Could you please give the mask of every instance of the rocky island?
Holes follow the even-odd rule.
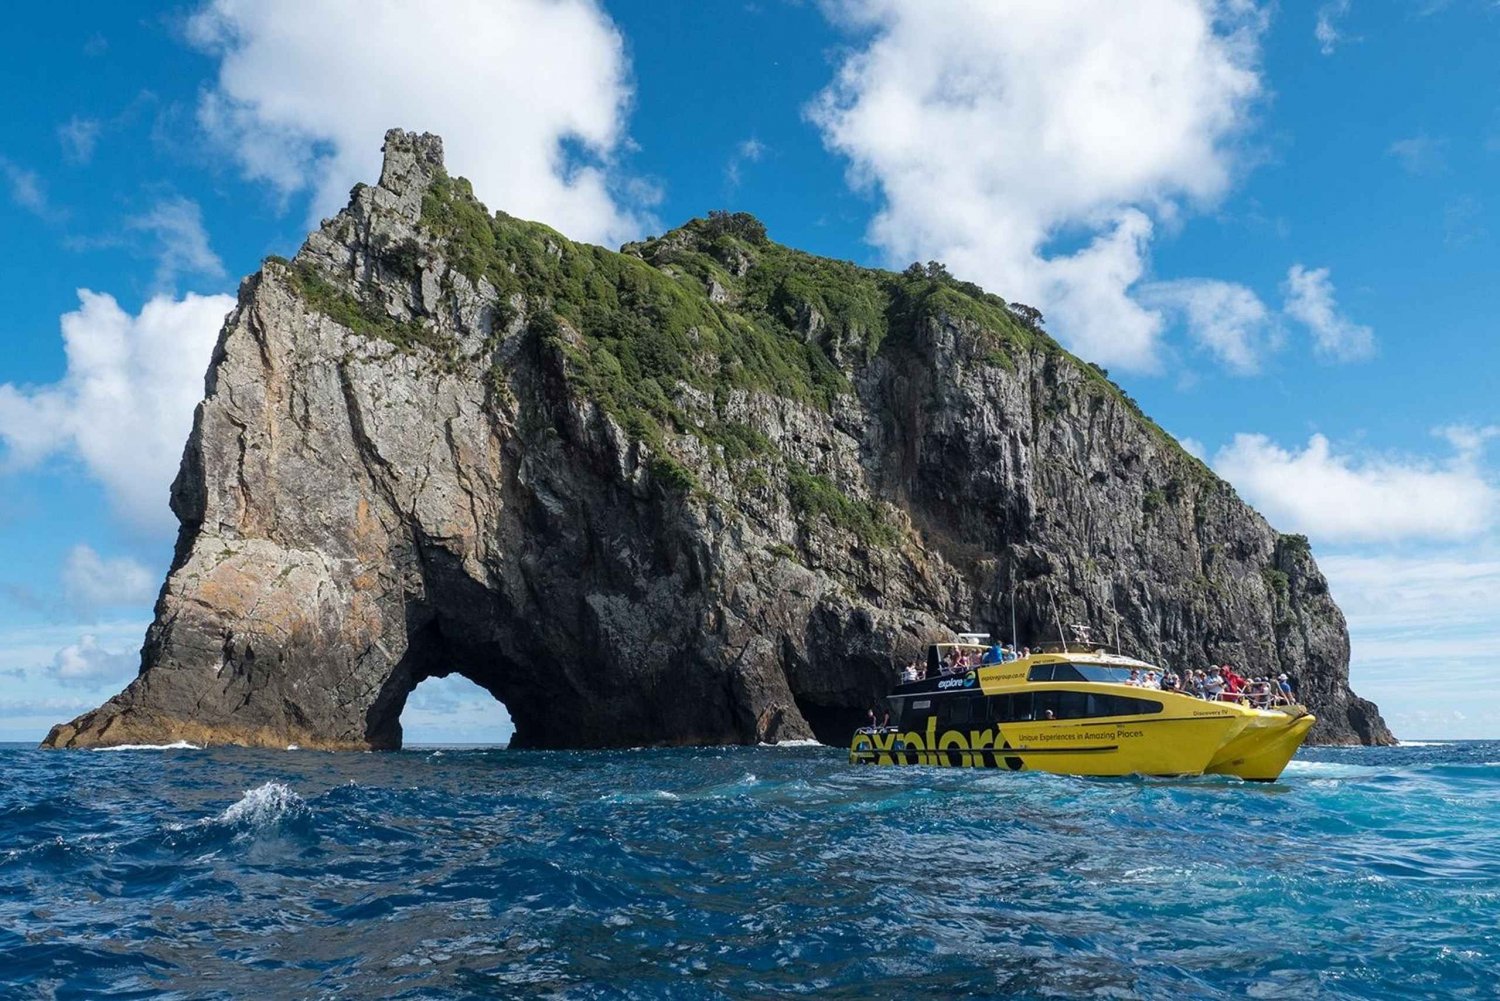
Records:
[[[1375,706],[1349,691],[1347,626],[1302,537],[1280,534],[1150,419],[1099,368],[1071,356],[1043,331],[1038,314],[925,264],[897,274],[812,256],[773,243],[752,216],[719,213],[614,252],[569,241],[548,227],[487,211],[445,167],[439,138],[394,130],[387,135],[382,175],[309,238],[292,261],[273,258],[244,282],[217,346],[170,500],[181,531],[134,682],[98,709],[53,728],[44,743],[55,748],[169,742],[362,749],[399,748],[403,704],[421,680],[457,672],[502,699],[516,724],[515,747],[589,747],[846,739],[854,723],[892,686],[894,666],[955,625],[1008,633],[1013,609],[1022,642],[1056,635],[1055,621],[1094,623],[1149,660],[1189,667],[1214,662],[1297,676],[1320,742],[1392,742]]]

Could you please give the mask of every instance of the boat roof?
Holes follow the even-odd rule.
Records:
[[[1087,645],[1073,644],[1047,643],[1032,652],[1028,657],[1006,663],[1048,663],[1075,660],[1087,663],[1152,670],[1162,670],[1158,666],[1146,661],[1123,655],[1102,645],[1096,644]],[[986,651],[992,644],[957,641],[928,644],[930,650],[948,650],[952,649]]]

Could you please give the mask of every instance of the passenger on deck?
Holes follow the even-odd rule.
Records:
[[[1180,682],[1179,676],[1169,666],[1162,676],[1160,686],[1163,691],[1178,691]]]
[[[985,653],[980,664],[992,664],[1003,663],[1005,659],[1005,653],[1003,647],[998,641],[991,644]]]
[[[1190,693],[1196,697],[1201,698],[1205,698],[1206,684],[1207,677],[1205,671],[1201,669],[1189,670],[1192,680],[1191,682]]]
[[[1281,700],[1284,704],[1289,705],[1294,704],[1293,691],[1287,675],[1283,673],[1278,676],[1278,688]]]
[[[1218,668],[1214,667],[1208,675],[1204,685],[1205,697],[1212,701],[1217,701],[1224,690],[1224,681]]]
[[[1127,679],[1125,680],[1124,684],[1139,687],[1142,682],[1138,669],[1132,668]]]
[[[1031,652],[1029,647],[1022,647],[1020,655],[1020,659],[1024,659],[1030,657]]]
[[[903,670],[902,675],[902,683],[909,683],[918,680],[918,673],[916,663],[912,662],[907,665]]]
[[[1222,676],[1224,680],[1224,690],[1221,698],[1227,701],[1238,701],[1242,690],[1242,681],[1227,664],[1222,670]]]
[[[1148,671],[1143,681],[1143,687],[1159,690],[1162,686],[1159,677],[1155,671]]]

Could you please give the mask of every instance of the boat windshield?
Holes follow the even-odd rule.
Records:
[[[1075,664],[1061,663],[1037,665],[1031,668],[1028,677],[1029,681],[1085,681],[1124,684],[1130,680],[1132,668],[1080,663]]]

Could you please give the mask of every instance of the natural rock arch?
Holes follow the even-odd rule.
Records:
[[[1347,690],[1347,631],[1310,554],[1274,531],[1101,376],[1032,328],[1017,328],[997,300],[942,275],[883,275],[786,251],[753,234],[694,224],[621,255],[570,243],[547,228],[485,213],[443,169],[440,140],[392,131],[379,185],[356,187],[349,207],[309,237],[294,262],[273,259],[247,280],[221,334],[171,498],[182,529],[134,683],[99,709],[52,730],[51,747],[172,741],[339,748],[398,747],[400,707],[422,678],[456,671],[495,694],[511,711],[518,747],[576,747],[773,741],[814,735],[835,743],[890,687],[893,666],[954,625],[996,626],[1015,614],[1039,636],[1054,619],[1118,624],[1126,643],[1181,663],[1206,659],[1301,673],[1325,740],[1389,740],[1376,711]],[[585,324],[650,341],[650,322],[607,297],[691,304],[699,324],[722,323],[719,353],[699,352],[701,325],[676,330],[685,379],[653,391],[676,413],[670,428],[609,406],[610,350]],[[852,318],[796,300],[825,269],[889,302]],[[812,277],[779,285],[767,312],[745,313],[757,254]],[[805,362],[837,400],[775,381]],[[569,282],[585,299],[571,320],[553,310]],[[502,290],[519,273],[554,274],[529,289]],[[713,275],[701,290],[682,269],[696,261]],[[878,344],[867,326],[890,325]]]

